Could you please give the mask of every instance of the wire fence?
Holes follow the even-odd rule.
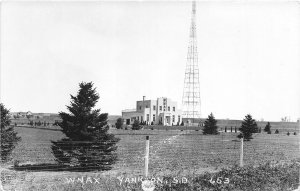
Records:
[[[116,163],[112,165],[111,171],[116,172],[123,172],[135,174],[143,174],[145,169],[145,152],[146,148],[145,137],[150,136],[149,157],[149,173],[154,174],[161,174],[181,171],[184,173],[200,173],[204,171],[217,169],[223,167],[228,167],[240,164],[241,146],[241,140],[237,138],[238,132],[222,132],[218,135],[203,135],[201,131],[191,130],[156,130],[146,129],[137,131],[127,130],[115,130],[111,132],[121,140],[117,143],[118,147],[116,151],[117,159]],[[63,134],[58,131],[45,131],[40,129],[17,127],[16,129],[21,136],[22,140],[13,151],[11,163],[1,164],[12,167],[12,165],[17,163],[19,167],[24,166],[23,170],[34,171],[38,169],[41,171],[53,170],[51,171],[68,171],[69,167],[57,165],[56,161],[51,149],[52,142],[63,138]],[[255,133],[251,141],[245,141],[243,144],[243,163],[246,165],[258,165],[265,162],[272,161],[290,160],[299,157],[299,135],[289,135],[282,133],[277,134]],[[88,171],[94,169],[93,165],[77,168]],[[90,147],[82,142],[82,148]],[[99,160],[97,158],[90,157],[90,160]],[[22,168],[17,169],[22,171]]]

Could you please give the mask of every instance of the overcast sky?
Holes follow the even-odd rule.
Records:
[[[13,111],[52,112],[66,111],[66,106],[70,101],[70,94],[76,94],[80,81],[93,81],[100,95],[100,100],[97,106],[103,112],[107,112],[112,115],[121,115],[121,110],[135,108],[135,100],[141,100],[144,94],[147,98],[168,97],[178,102],[181,107],[191,14],[191,2],[111,2],[2,2],[1,13],[1,101]],[[242,119],[249,112],[254,118],[277,121],[284,116],[290,116],[293,121],[300,116],[300,85],[300,4],[295,2],[219,2],[197,2],[197,31],[202,117],[206,117],[211,111],[218,118]]]

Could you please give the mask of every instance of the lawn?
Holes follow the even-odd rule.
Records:
[[[15,177],[15,182],[10,182],[10,188],[30,187],[30,184],[40,184],[45,181],[54,186],[61,184],[65,177],[83,176],[112,177],[115,181],[118,176],[126,174],[132,176],[143,175],[144,167],[145,139],[146,135],[150,135],[150,148],[149,171],[150,175],[161,176],[175,174],[187,175],[196,174],[200,174],[206,171],[212,172],[220,170],[221,167],[227,167],[239,164],[240,148],[241,143],[236,137],[237,133],[223,133],[211,136],[207,135],[202,135],[201,131],[189,130],[190,131],[170,130],[142,130],[138,131],[126,130],[118,130],[112,129],[111,132],[121,139],[118,145],[118,155],[119,159],[111,171],[103,172],[75,173],[77,172],[32,172],[10,171]],[[269,161],[274,161],[291,160],[299,157],[299,135],[273,134],[268,134],[262,133],[253,135],[254,139],[249,142],[244,142],[244,164],[247,166],[254,166]],[[51,140],[58,140],[65,136],[59,131],[47,130],[30,128],[16,127],[16,130],[22,138],[22,140],[13,152],[13,160],[18,160],[21,164],[28,163],[32,164],[55,163],[53,155],[51,153]],[[8,187],[8,184],[3,184]]]

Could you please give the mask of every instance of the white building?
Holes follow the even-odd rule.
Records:
[[[181,110],[179,110],[177,106],[177,102],[170,100],[172,99],[161,97],[162,98],[157,98],[157,100],[145,100],[145,96],[143,96],[143,100],[141,101],[137,101],[136,104],[136,109],[124,110],[122,112],[122,117],[127,125],[131,124],[136,120],[140,121],[141,122],[145,122],[150,125],[151,124],[158,125],[156,124],[169,125],[176,125],[181,123]]]

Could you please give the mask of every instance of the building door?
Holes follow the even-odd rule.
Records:
[[[129,125],[130,125],[130,119],[126,119],[126,124]]]
[[[166,125],[170,125],[170,116],[166,116]]]

